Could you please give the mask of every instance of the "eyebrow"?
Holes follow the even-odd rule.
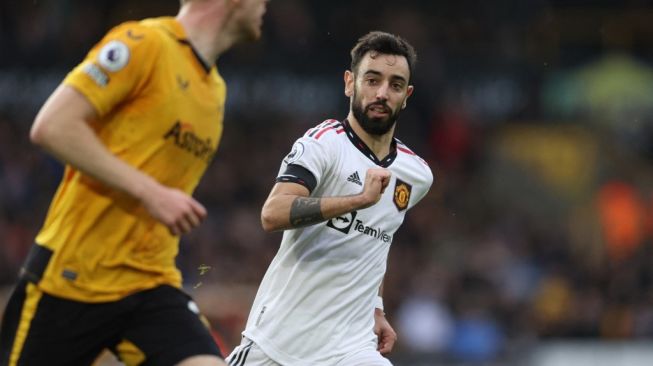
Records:
[[[399,80],[405,82],[403,83],[407,83],[407,81],[404,77],[400,75],[395,74],[390,76],[390,78],[394,80]],[[383,76],[384,75],[380,72],[372,69],[365,72],[363,75],[366,75],[371,74],[379,76]]]

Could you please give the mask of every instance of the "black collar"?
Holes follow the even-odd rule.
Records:
[[[396,141],[393,137],[390,148],[390,153],[383,159],[380,161],[372,151],[355,132],[351,127],[349,122],[346,118],[343,122],[343,124],[346,134],[353,145],[367,157],[371,160],[377,165],[381,167],[386,168],[390,166],[394,161],[397,155]]]
[[[212,66],[206,63],[195,48],[191,43],[191,42],[186,39],[178,39],[178,42],[182,44],[186,45],[190,47],[194,55],[200,64],[201,64],[204,69],[206,73],[210,73]]]
[[[166,27],[161,28],[172,37],[180,43],[190,47],[196,59],[200,64],[203,68],[207,74],[211,72],[212,66],[206,63],[192,44],[188,39],[179,38],[176,34]]]

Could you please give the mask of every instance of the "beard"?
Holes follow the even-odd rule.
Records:
[[[391,108],[387,105],[385,101],[381,101],[368,104],[367,106],[363,107],[362,103],[357,96],[356,90],[354,90],[352,106],[352,113],[359,123],[363,130],[372,135],[383,135],[389,132],[395,124],[399,116],[401,108],[397,108],[397,110],[393,112]],[[377,106],[381,106],[389,112],[387,117],[369,117],[368,113],[371,108]]]
[[[241,27],[240,36],[240,42],[251,42],[258,41],[261,37],[261,31],[259,27],[255,25],[249,24],[245,24]]]
[[[262,19],[263,13],[258,15],[242,13],[246,11],[254,11],[254,9],[245,9],[240,10],[232,16],[236,18],[231,21],[234,21],[236,25],[236,43],[245,43],[259,40],[262,34],[262,30],[263,23]]]

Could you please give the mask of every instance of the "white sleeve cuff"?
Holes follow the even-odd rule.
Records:
[[[375,308],[379,309],[383,311],[384,310],[383,299],[381,296],[376,296],[375,303]]]

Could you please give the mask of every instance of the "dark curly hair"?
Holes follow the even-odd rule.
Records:
[[[407,60],[411,77],[417,60],[417,56],[413,46],[409,44],[406,40],[400,37],[386,32],[378,31],[372,31],[361,37],[351,51],[351,71],[356,72],[359,65],[364,56],[369,52],[373,52],[372,57],[375,57],[375,54],[383,54],[404,56]]]

